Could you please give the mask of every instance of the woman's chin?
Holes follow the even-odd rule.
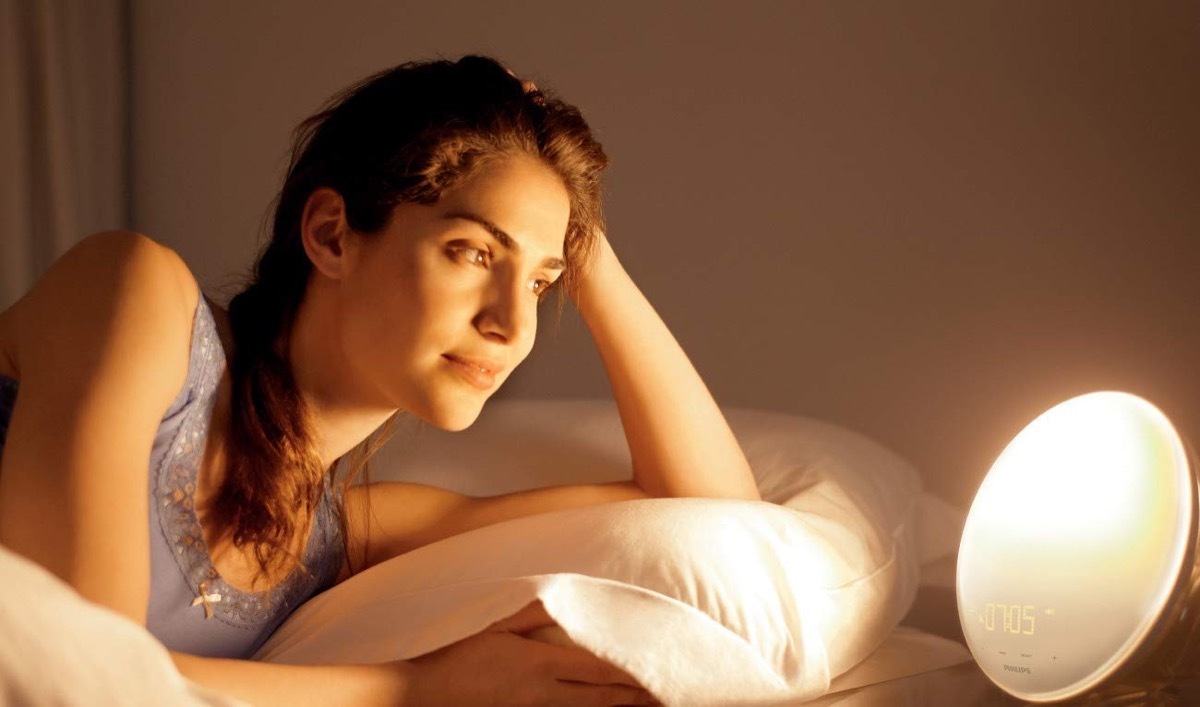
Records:
[[[441,429],[450,432],[457,432],[462,431],[468,428],[474,423],[478,416],[478,414],[468,419],[460,418],[451,423],[436,425]]]
[[[455,432],[464,430],[472,425],[477,419],[482,410],[483,400],[474,403],[463,401],[456,401],[443,404],[434,404],[422,411],[409,410],[424,422],[430,425],[449,432]]]

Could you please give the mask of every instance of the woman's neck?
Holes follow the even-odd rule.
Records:
[[[308,407],[322,463],[325,468],[358,445],[395,413],[394,409],[358,400],[347,391],[346,368],[338,359],[339,353],[330,345],[333,338],[324,333],[331,330],[336,314],[321,307],[322,298],[306,297],[297,313],[289,343],[289,360],[296,383]]]

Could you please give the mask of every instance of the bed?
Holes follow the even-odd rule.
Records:
[[[450,538],[381,564],[314,598],[296,611],[255,657],[287,663],[370,662],[416,656],[469,635],[538,598],[560,624],[537,638],[582,646],[630,671],[668,705],[777,704],[1005,704],[1004,697],[975,667],[961,640],[954,603],[953,564],[964,513],[922,490],[919,473],[903,459],[860,434],[813,419],[755,410],[727,409],[725,413],[749,460],[766,503],[704,499],[645,499],[518,519]],[[179,677],[163,648],[137,625],[84,601],[47,573],[0,547],[0,574],[8,588],[0,599],[0,695],[33,704],[74,703],[236,705]],[[614,404],[595,400],[493,402],[471,429],[451,435],[407,420],[372,464],[371,479],[430,483],[482,496],[550,484],[627,479],[630,461]]]

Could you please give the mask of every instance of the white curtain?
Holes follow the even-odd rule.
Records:
[[[128,168],[128,0],[0,0],[0,310],[15,302],[57,257],[88,233],[129,225]]]

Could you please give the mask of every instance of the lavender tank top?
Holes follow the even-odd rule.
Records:
[[[217,389],[226,361],[211,309],[202,294],[195,315],[187,380],[161,421],[152,448],[149,467],[149,534],[151,583],[146,628],[169,649],[207,657],[249,658],[294,609],[316,594],[332,586],[343,564],[344,553],[335,502],[335,488],[327,479],[324,497],[318,508],[303,559],[310,572],[296,567],[287,578],[267,592],[243,592],[226,583],[214,568],[193,505],[198,470],[202,460]],[[0,456],[3,449],[19,386],[17,381],[0,374]]]

